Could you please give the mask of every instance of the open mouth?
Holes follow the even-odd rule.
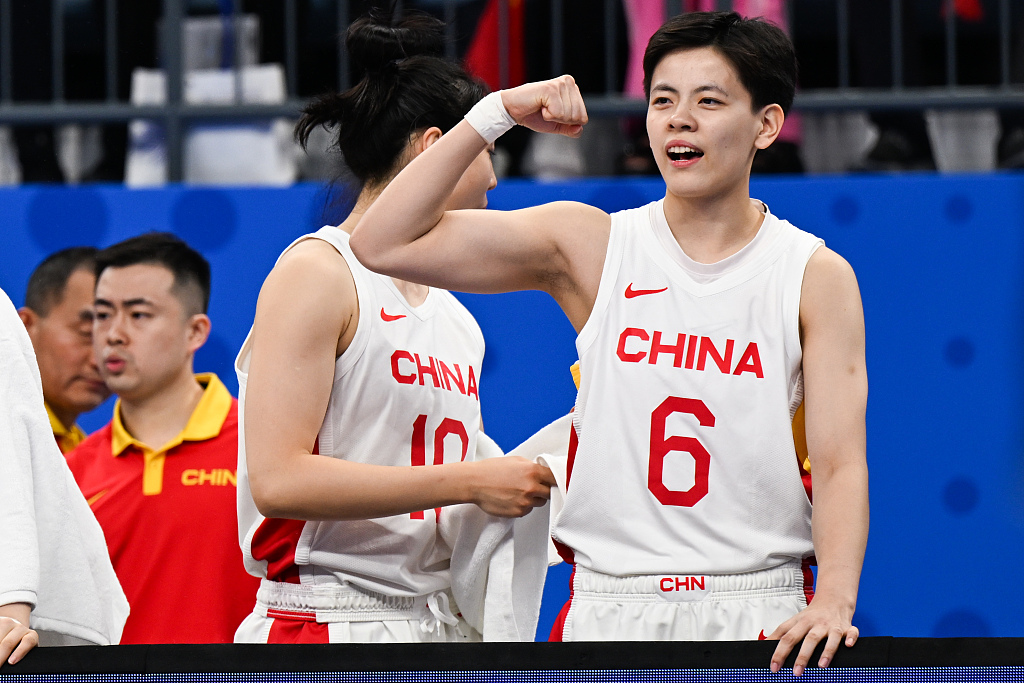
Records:
[[[703,152],[695,148],[687,146],[672,146],[667,149],[667,153],[670,160],[675,161],[688,161],[700,158],[704,156]]]

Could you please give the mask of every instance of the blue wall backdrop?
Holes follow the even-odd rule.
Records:
[[[1024,219],[1024,175],[937,177],[937,175],[754,180],[751,190],[779,215],[818,235],[853,264],[860,280],[866,313],[870,389],[868,425],[872,526],[856,622],[865,635],[922,636],[1023,636],[1024,591],[1020,579],[1024,562]],[[0,190],[0,285],[20,306],[28,274],[43,257],[56,249],[79,244],[106,245],[146,230],[170,230],[203,251],[213,265],[212,338],[197,356],[197,370],[215,370],[234,391],[232,360],[250,325],[260,284],[284,245],[339,213],[335,200],[319,187],[300,186],[286,190],[173,188],[138,192],[115,187],[64,188],[38,187]],[[543,294],[531,293],[461,297],[481,323],[489,345],[480,385],[487,429],[507,450],[571,407],[575,391],[567,368],[575,360],[574,333],[557,306]],[[663,184],[652,179],[558,183],[506,182],[491,194],[492,208],[509,209],[557,199],[582,200],[610,211],[637,206],[663,195]],[[568,569],[563,565],[550,572],[541,627],[545,634],[567,593]],[[82,419],[93,430],[109,419],[110,403]]]

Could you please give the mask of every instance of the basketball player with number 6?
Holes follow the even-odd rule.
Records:
[[[790,40],[773,25],[730,13],[691,13],[672,18],[653,35],[644,58],[648,135],[668,191],[662,201],[610,215],[590,206],[565,201],[511,212],[445,211],[444,200],[477,154],[516,123],[544,133],[578,136],[588,118],[581,94],[570,76],[490,94],[439,142],[406,166],[368,211],[352,235],[352,250],[370,269],[425,284],[474,293],[538,288],[556,298],[576,330],[581,373],[565,504],[552,532],[566,559],[575,564],[570,599],[552,635],[559,640],[688,639],[778,639],[771,665],[776,672],[795,650],[795,674],[802,674],[817,644],[826,641],[817,665],[827,667],[841,642],[852,647],[859,634],[852,622],[868,529],[865,417],[867,389],[862,304],[852,267],[817,238],[773,215],[765,204],[749,196],[749,176],[754,153],[775,141],[794,96],[797,63]],[[804,421],[809,470],[798,456],[793,427]],[[814,506],[802,480],[807,471],[814,472]],[[817,557],[817,589],[812,601],[810,564]]]
[[[435,56],[443,51],[443,23],[419,16],[392,26],[390,21],[363,18],[352,24],[346,37],[355,68],[366,76],[346,93],[325,96],[308,107],[296,130],[303,142],[317,125],[331,127],[347,162],[364,186],[353,211],[340,226],[328,226],[295,241],[282,255],[260,290],[254,326],[235,363],[240,385],[239,534],[247,570],[263,579],[254,610],[236,631],[235,642],[285,643],[454,641],[478,638],[461,617],[451,597],[450,550],[439,537],[438,522],[444,506],[472,502],[493,516],[520,517],[547,500],[554,481],[548,469],[516,456],[472,462],[481,425],[478,383],[485,344],[477,322],[450,293],[374,274],[360,264],[348,247],[349,233],[389,180],[405,163],[439,140],[482,96],[482,89],[458,66]],[[481,147],[446,200],[451,208],[486,206],[486,192],[496,183],[487,150]]]

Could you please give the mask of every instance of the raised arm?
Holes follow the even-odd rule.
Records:
[[[552,482],[549,470],[521,458],[500,458],[474,463],[454,463],[428,467],[395,467],[361,464],[311,453],[331,396],[335,359],[352,338],[359,317],[354,281],[346,265],[329,244],[311,239],[291,249],[269,275],[261,291],[255,319],[245,407],[245,447],[251,491],[257,507],[264,516],[297,519],[365,519],[405,513],[464,502],[475,503],[490,514],[519,517],[547,499]]]
[[[848,262],[823,246],[813,255],[807,266],[802,288],[800,312],[803,355],[807,449],[811,464],[814,501],[812,516],[813,539],[818,568],[815,596],[809,607],[780,626],[772,635],[781,639],[772,661],[772,669],[778,671],[789,652],[803,639],[793,672],[798,676],[806,667],[816,645],[823,639],[828,639],[818,666],[828,666],[841,642],[852,647],[860,634],[852,622],[867,539],[869,518],[865,419],[867,395],[863,309],[856,278]]]
[[[484,99],[470,115],[405,167],[368,210],[352,234],[351,246],[362,263],[373,270],[408,280],[461,291],[488,292],[535,289],[551,292],[578,330],[586,322],[596,294],[608,238],[610,218],[599,209],[578,203],[561,202],[510,212],[478,210],[445,211],[445,204],[462,175],[490,142],[469,121],[477,122],[501,102],[510,118],[537,131],[578,136],[587,119],[582,97],[570,76],[495,93]]]

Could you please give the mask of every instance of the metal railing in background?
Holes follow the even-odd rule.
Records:
[[[88,102],[68,101],[65,95],[65,0],[51,0],[52,100],[44,103],[15,102],[12,87],[16,55],[13,48],[12,0],[0,0],[0,125],[126,122],[133,119],[152,119],[164,122],[167,137],[168,177],[173,181],[182,179],[182,137],[189,123],[206,120],[246,120],[296,116],[305,102],[299,91],[299,0],[280,0],[280,15],[287,100],[280,104],[188,105],[183,99],[182,29],[188,0],[162,0],[161,68],[167,72],[167,97],[165,105],[134,106],[118,98],[119,49],[117,0],[94,0],[103,6],[105,99]],[[999,83],[992,86],[967,86],[959,84],[957,42],[958,21],[953,0],[942,0],[945,41],[945,86],[909,87],[905,85],[903,0],[890,0],[891,88],[852,88],[850,0],[834,0],[836,21],[837,88],[799,91],[794,107],[808,111],[829,111],[853,109],[890,110],[936,108],[1024,108],[1024,88],[1012,82],[1012,51],[1011,0],[998,0]],[[644,101],[622,96],[617,82],[621,57],[618,48],[620,0],[602,0],[603,93],[587,95],[588,112],[596,116],[642,115],[646,109]],[[567,30],[573,28],[563,0],[550,0],[550,65],[553,76],[564,71]],[[337,87],[342,90],[350,85],[350,66],[344,46],[345,29],[352,18],[349,0],[336,0],[336,45]],[[510,74],[510,0],[498,0],[499,79],[508,85]],[[448,25],[446,54],[455,57],[457,0],[442,0],[442,13]],[[684,0],[665,0],[668,14],[684,10]],[[243,12],[242,0],[232,0],[233,27]],[[715,0],[717,9],[731,9],[733,0]]]

